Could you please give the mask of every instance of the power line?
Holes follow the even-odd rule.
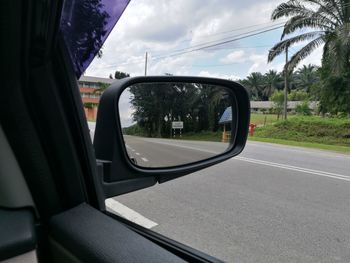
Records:
[[[284,26],[282,25],[276,27],[270,28],[272,26],[270,26],[250,31],[229,37],[227,37],[220,40],[228,39],[227,41],[223,41],[219,42],[213,41],[207,42],[190,47],[182,49],[180,49],[184,51],[168,55],[152,57],[150,57],[150,60],[158,60],[164,58],[170,57],[177,56],[188,53],[198,51],[203,49],[214,50],[219,50],[217,49],[210,49],[211,47],[215,47],[246,38],[257,35],[265,33],[282,27]],[[140,64],[144,62],[144,58],[140,58],[134,62],[120,63],[106,66],[103,68],[112,68],[120,66],[126,66]],[[263,46],[242,47],[238,47],[222,48],[219,49],[233,49],[250,48],[254,48],[267,47],[271,45],[265,46],[261,45]],[[214,42],[214,44],[209,45],[201,47],[200,46],[204,45],[208,43],[211,43]],[[200,47],[196,49],[193,49],[193,48],[198,46]],[[261,31],[261,30],[265,28],[269,28],[265,30]],[[175,50],[171,52],[175,52],[180,50]],[[231,38],[234,37],[233,39]],[[191,50],[186,50],[189,49]]]
[[[205,49],[222,45],[234,42],[235,41],[236,41],[254,36],[261,34],[278,29],[282,27],[283,27],[283,25],[268,29],[255,33],[250,34],[245,36],[239,37],[224,41],[213,44],[190,50],[176,53],[165,56],[156,57],[151,60],[157,60],[170,57],[178,56],[189,53],[199,51]]]
[[[273,26],[281,23],[285,23],[287,21],[275,23],[274,21],[268,21],[270,22],[261,23],[248,26],[244,27],[236,28],[229,30],[220,32],[213,34],[209,34],[204,36],[200,36],[197,38],[206,38],[218,35],[221,35],[238,31],[245,29],[251,28],[262,25],[271,24],[270,26]],[[181,41],[178,43],[188,42],[192,40],[193,39],[186,39]]]
[[[228,33],[241,30],[244,29],[252,28],[253,27],[267,24],[271,24],[271,26],[276,25],[281,23],[285,23],[287,21],[275,23],[274,21],[268,21],[270,22],[261,23],[257,24],[244,27],[240,28],[238,28],[226,31],[216,33],[211,35],[212,36]],[[207,36],[202,36],[205,37]]]
[[[249,46],[243,46],[233,47],[212,49],[208,48],[207,50],[213,51],[217,50],[226,49],[224,50],[241,49],[246,49],[263,48],[270,47],[274,44],[271,44],[267,45]],[[102,67],[107,69],[110,68],[114,68],[120,66],[126,66],[139,64],[140,65],[144,63],[144,58],[140,58],[134,62],[129,62],[131,63],[125,62],[114,64],[112,64],[104,67]],[[151,60],[152,60],[152,58],[148,58]]]
[[[223,41],[229,39],[230,39],[233,37],[239,37],[244,35],[253,33],[257,32],[261,32],[260,31],[277,25],[278,26],[283,27],[281,26],[285,23],[280,22],[282,23],[277,23],[277,24],[261,28],[246,32],[241,33],[236,35],[230,36],[223,38],[206,42],[198,44],[188,47],[180,49],[174,50],[171,52],[179,52],[194,48],[195,48],[210,44],[215,43],[218,41]],[[161,55],[160,55],[158,56],[163,56]]]
[[[233,37],[237,37],[248,34],[256,32],[258,32],[261,30],[272,27],[272,26],[281,25],[285,23],[283,22],[279,22],[279,23],[264,27],[245,32],[235,35],[219,39],[197,44],[196,45],[184,48],[172,50],[171,52],[178,52],[183,51],[197,47],[213,43],[215,43],[218,41],[222,41],[227,39],[231,39]],[[263,23],[261,24],[257,24],[240,28],[238,28],[231,30],[222,32],[216,34],[220,34],[226,32],[238,31],[239,30],[249,28],[260,25],[266,24],[268,23]],[[128,65],[133,65],[138,64],[142,61],[143,63],[144,59],[140,59],[135,62],[119,64],[117,64],[121,66]],[[157,58],[164,55],[156,55],[154,59],[159,59]],[[223,49],[235,49],[233,48],[220,48]],[[153,53],[152,51],[148,53]],[[167,56],[169,55],[165,55],[163,56]],[[211,49],[214,50],[216,49]]]
[[[263,48],[270,47],[274,45],[275,44],[271,44],[267,45],[253,46],[241,47],[243,46],[231,47],[227,47],[211,48],[213,49],[209,48],[206,50],[210,51],[224,50],[241,49],[246,49]]]

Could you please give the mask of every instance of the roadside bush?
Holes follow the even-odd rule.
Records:
[[[310,142],[334,145],[350,146],[350,118],[324,118],[317,116],[294,116],[285,121],[280,121],[272,125],[257,128],[255,132],[254,136],[264,138],[268,138],[281,139],[302,142]]]
[[[312,113],[310,107],[309,109],[309,105],[308,101],[303,101],[302,103],[296,106],[295,111],[297,115],[310,116]]]
[[[303,101],[308,99],[309,98],[309,94],[307,92],[303,91],[294,90],[292,91],[288,94],[288,100],[293,101]]]

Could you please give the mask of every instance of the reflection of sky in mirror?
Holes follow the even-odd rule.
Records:
[[[135,123],[132,118],[132,115],[134,111],[130,102],[132,96],[128,89],[125,89],[122,93],[119,99],[119,108],[121,125],[124,129],[124,127],[128,127],[134,124],[136,124]]]

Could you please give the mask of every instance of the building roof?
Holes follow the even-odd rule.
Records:
[[[269,109],[274,107],[274,102],[270,101],[252,101],[250,102],[252,110],[253,109]],[[295,109],[297,105],[301,104],[303,102],[301,101],[288,101],[287,108],[290,109]],[[318,104],[318,102],[316,101],[310,101],[309,103],[309,107],[314,110],[315,109],[317,108]]]
[[[229,107],[227,107],[221,117],[219,121],[219,124],[223,124],[232,122],[232,111],[231,106]]]
[[[115,79],[105,78],[98,77],[88,76],[81,76],[79,80],[80,81],[84,82],[99,83],[97,82],[111,84],[119,80]]]

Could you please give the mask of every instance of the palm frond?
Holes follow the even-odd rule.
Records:
[[[320,29],[326,31],[331,31],[336,25],[330,20],[326,17],[322,17],[324,16],[314,13],[316,14],[310,17],[305,17],[301,15],[295,16],[288,20],[285,25],[282,33],[281,38],[282,39],[287,35],[294,32],[299,29],[308,28]]]
[[[350,0],[290,0],[278,5],[273,12],[271,17],[272,21],[282,17],[288,17],[289,19],[285,24],[281,37],[281,41],[274,46],[270,51],[268,55],[268,61],[270,62],[277,56],[286,50],[286,48],[296,43],[303,41],[311,41],[293,55],[289,62],[285,66],[285,70],[289,70],[294,69],[297,64],[311,53],[314,49],[325,43],[323,51],[322,64],[326,63],[331,69],[333,74],[341,74],[347,67],[350,63]],[[314,30],[314,31],[301,34],[287,39],[284,38],[288,35],[303,29]]]
[[[339,0],[341,4],[341,8],[343,17],[343,21],[347,21],[348,22],[350,18],[350,1],[348,0]]]
[[[300,1],[295,0],[291,0],[285,3],[282,3],[275,8],[271,16],[271,20],[276,20],[282,17],[289,17],[295,15],[300,15],[311,16],[314,11],[309,9],[305,6],[300,3]]]
[[[349,59],[350,55],[350,24],[344,24],[342,28],[337,28],[332,34],[328,34],[323,57],[331,66],[332,72],[336,75],[341,75],[343,67],[350,63]]]
[[[347,23],[346,23],[340,27],[339,27],[334,31],[337,37],[342,44],[342,45],[347,46],[348,50],[350,50],[350,21]]]
[[[317,12],[322,13],[337,22],[337,24],[341,25],[342,23],[341,17],[336,15],[336,10],[333,5],[332,6],[329,2],[318,0],[303,0],[304,2],[312,4],[318,6],[318,8]]]
[[[341,7],[341,0],[340,1],[338,0],[327,0],[325,4],[327,5],[325,6],[331,5],[333,9],[339,18],[343,21],[344,21],[344,18]]]
[[[307,40],[312,39],[316,37],[319,37],[324,35],[324,31],[313,31],[315,32],[310,32],[299,35],[282,41],[278,43],[269,51],[268,58],[268,62],[270,62],[277,56],[286,50],[286,48],[296,43]]]
[[[302,48],[292,56],[290,60],[285,66],[284,70],[288,70],[288,72],[290,72],[296,67],[299,62],[311,54],[314,50],[325,42],[325,39],[323,35],[322,35],[311,41]]]

